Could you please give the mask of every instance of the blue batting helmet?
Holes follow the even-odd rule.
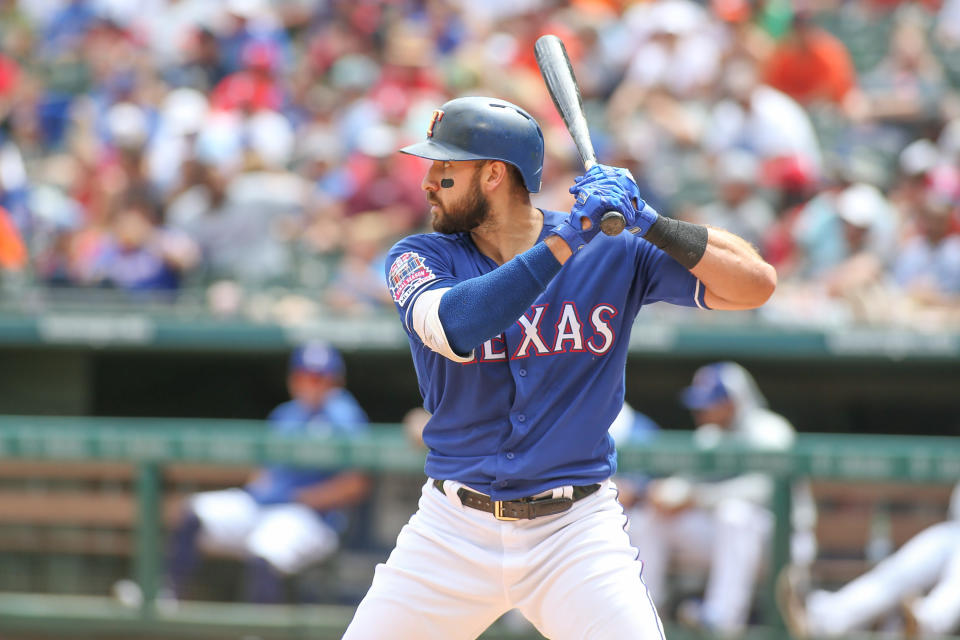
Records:
[[[544,149],[544,141],[540,126],[530,114],[513,104],[503,100],[485,97],[464,97],[449,101],[434,111],[427,133],[427,140],[402,148],[401,152],[437,161],[470,160],[499,160],[515,166],[521,174],[526,188],[530,193],[540,191]]]

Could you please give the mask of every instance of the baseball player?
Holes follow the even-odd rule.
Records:
[[[754,591],[773,531],[774,518],[769,506],[773,488],[772,478],[758,472],[732,476],[706,477],[673,476],[651,481],[646,488],[645,500],[631,512],[630,537],[644,561],[644,581],[661,606],[666,598],[668,572],[672,560],[681,559],[683,566],[708,575],[703,601],[687,600],[678,609],[678,617],[688,624],[732,636],[739,634],[748,622]],[[759,451],[787,450],[795,440],[794,427],[783,417],[767,408],[767,404],[752,375],[736,362],[718,362],[700,367],[681,396],[683,404],[692,412],[697,426],[693,439],[699,448],[710,449],[725,443],[738,443]],[[794,557],[805,565],[813,558],[815,511],[807,485],[798,485],[794,493]]]
[[[329,472],[276,465],[261,469],[245,487],[198,493],[189,498],[184,519],[172,536],[170,554],[170,582],[175,596],[181,595],[196,563],[198,549],[232,552],[248,559],[247,599],[258,602],[279,602],[283,597],[282,577],[292,575],[332,554],[339,546],[338,533],[345,523],[342,509],[362,501],[369,491],[370,479],[358,471]],[[287,383],[292,399],[274,408],[268,419],[272,430],[279,434],[354,435],[366,430],[367,416],[351,394],[343,388],[344,364],[338,352],[326,343],[314,342],[295,349],[291,355]]]
[[[497,98],[470,97],[451,100],[434,112],[424,141],[401,150],[433,161],[422,181],[436,233],[409,236],[392,247],[386,263],[387,283],[408,336],[425,408],[432,414],[421,435],[427,448],[426,479],[417,513],[402,530],[387,562],[378,566],[372,584],[344,637],[349,640],[392,639],[473,639],[505,612],[517,608],[545,637],[562,639],[663,638],[660,620],[640,576],[641,566],[624,530],[626,520],[610,478],[616,467],[615,448],[607,430],[623,405],[625,364],[632,323],[643,305],[660,301],[706,309],[748,309],[763,304],[775,287],[775,273],[746,242],[726,232],[664,218],[644,203],[628,170],[596,165],[570,187],[577,200],[569,213],[536,209],[529,196],[541,188],[543,137],[539,125],[525,110]],[[627,220],[627,232],[612,237],[597,233],[603,213],[618,210]]]
[[[835,591],[815,590],[803,597],[799,594],[794,573],[785,572],[778,578],[778,598],[794,637],[840,637],[867,628],[879,619],[900,609],[905,618],[905,636],[910,637],[944,637],[960,630],[960,484],[956,484],[951,497],[948,518],[921,531],[869,571]]]

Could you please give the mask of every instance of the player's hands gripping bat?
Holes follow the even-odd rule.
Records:
[[[556,107],[573,139],[585,168],[589,171],[597,162],[583,110],[581,95],[569,59],[562,41],[556,35],[544,35],[535,42],[535,56],[546,85]],[[626,227],[626,221],[623,215],[616,211],[608,211],[602,216],[600,225],[603,232],[608,235],[617,235]]]
[[[611,210],[619,211],[625,216],[629,232],[643,238],[660,216],[655,209],[645,202],[641,195],[640,190],[631,172],[627,169],[600,164],[596,164],[583,175],[578,177],[568,192],[577,196],[586,189],[593,191],[598,190],[620,192],[626,196],[627,205],[620,199],[610,200]]]

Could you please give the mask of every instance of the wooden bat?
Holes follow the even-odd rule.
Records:
[[[535,56],[543,78],[554,103],[566,126],[576,146],[584,166],[588,170],[597,163],[595,153],[584,114],[581,94],[574,75],[570,61],[562,41],[556,35],[543,35],[535,42]],[[608,211],[602,216],[600,226],[605,235],[616,235],[622,232],[626,225],[625,217],[618,211]]]

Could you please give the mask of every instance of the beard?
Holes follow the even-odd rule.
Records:
[[[488,218],[490,211],[490,202],[480,189],[479,172],[473,175],[469,192],[458,201],[446,207],[437,200],[428,197],[429,202],[440,209],[439,213],[434,214],[432,226],[435,231],[445,234],[452,234],[472,231]]]

